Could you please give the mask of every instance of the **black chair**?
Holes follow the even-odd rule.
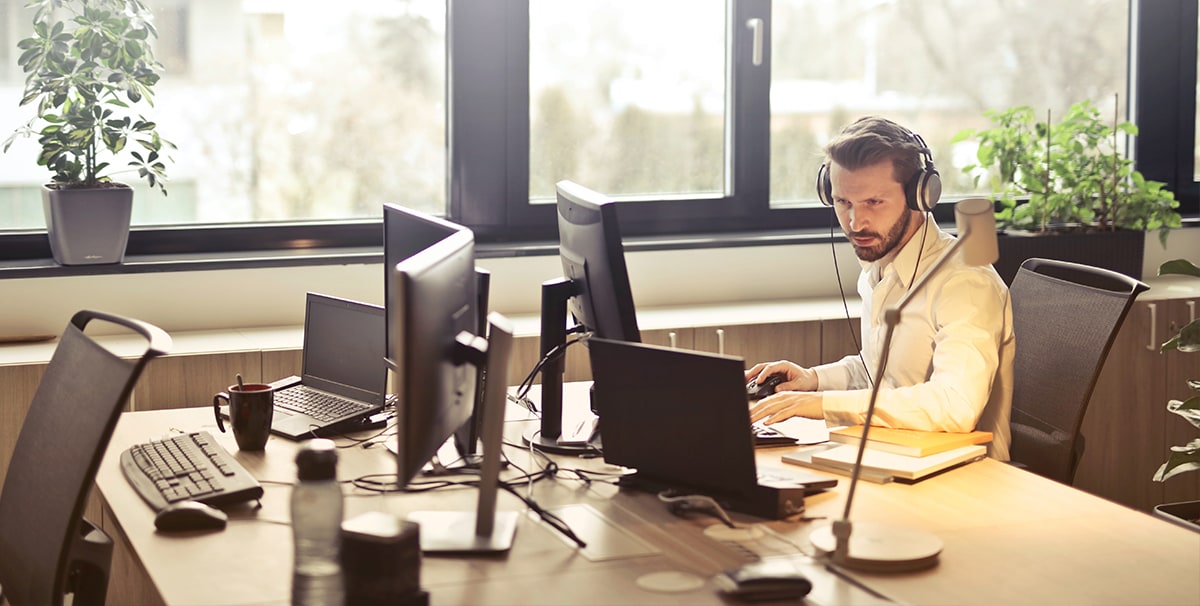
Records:
[[[62,604],[65,594],[73,594],[73,604],[104,604],[112,552],[112,540],[82,517],[94,479],[120,414],[148,360],[166,353],[172,345],[169,335],[157,327],[137,320],[86,310],[73,315],[43,375],[19,434],[0,498],[0,598],[15,606]],[[83,333],[91,320],[102,320],[133,330],[146,340],[145,350],[134,358],[122,358]]]
[[[1085,445],[1079,429],[1105,359],[1120,327],[1136,296],[1149,288],[1140,281],[1109,270],[1056,260],[1032,258],[1022,263],[1010,287],[1016,348],[1015,352],[1010,457],[1013,464],[1063,483],[1071,484]]]

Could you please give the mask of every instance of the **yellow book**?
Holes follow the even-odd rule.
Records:
[[[922,457],[947,451],[965,446],[986,444],[992,441],[993,433],[984,431],[975,431],[966,433],[935,432],[872,426],[868,435],[867,449],[915,457]],[[830,441],[858,446],[863,429],[862,425],[842,428],[830,431]]]

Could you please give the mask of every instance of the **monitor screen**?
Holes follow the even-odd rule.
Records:
[[[401,484],[410,481],[426,462],[430,461],[444,442],[471,417],[475,401],[478,364],[470,364],[463,339],[468,344],[480,334],[477,311],[477,278],[474,263],[474,236],[468,229],[455,233],[398,263],[394,268],[392,277],[395,299],[388,312],[392,319],[393,340],[392,363],[395,374],[399,469]]]
[[[580,329],[595,336],[618,341],[641,342],[617,216],[617,203],[608,197],[569,181],[556,183],[560,258],[563,270],[562,278],[543,283],[541,319],[541,424],[524,435],[525,440],[544,450],[562,454],[587,454],[596,452],[594,445],[563,442],[559,439],[562,434],[562,378],[564,366],[562,354],[567,342],[568,313]]]
[[[423,213],[397,205],[384,203],[383,211],[385,286],[385,308],[390,310],[394,308],[395,296],[391,273],[398,263],[426,249],[454,233],[468,229],[461,226],[434,216]],[[387,331],[387,355],[392,358],[394,351],[392,340],[394,334],[393,315],[389,313]]]
[[[574,320],[599,337],[615,340],[641,342],[617,217],[615,202],[608,197],[569,181],[556,183],[560,259],[564,277],[575,283],[576,293],[567,302]]]

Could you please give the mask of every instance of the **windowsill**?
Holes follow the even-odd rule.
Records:
[[[358,247],[354,248],[325,248],[168,255],[127,255],[123,263],[115,264],[63,266],[48,258],[9,262],[0,268],[0,279],[81,276],[215,270],[383,263],[383,253],[379,247]],[[623,239],[626,252],[702,249],[757,246],[826,243],[831,239],[828,233],[782,231],[727,234],[703,234],[674,237],[630,237]],[[481,243],[476,245],[477,257],[483,259],[558,255],[558,242],[540,241],[519,243]]]

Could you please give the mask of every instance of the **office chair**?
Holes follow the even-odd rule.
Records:
[[[72,593],[74,604],[104,604],[112,552],[111,538],[82,518],[94,479],[120,414],[148,360],[166,353],[173,343],[166,332],[145,322],[88,310],[77,312],[68,324],[41,379],[18,438],[0,497],[0,600],[16,606],[62,604],[65,594]],[[134,359],[124,359],[106,349],[82,331],[93,320],[102,320],[128,328],[146,340],[145,350]]]
[[[1085,444],[1079,428],[1107,354],[1128,311],[1137,295],[1148,289],[1147,285],[1135,279],[1109,270],[1056,260],[1031,258],[1022,263],[1010,287],[1016,348],[1015,352],[1010,456],[1012,464],[1069,485],[1072,481]]]

